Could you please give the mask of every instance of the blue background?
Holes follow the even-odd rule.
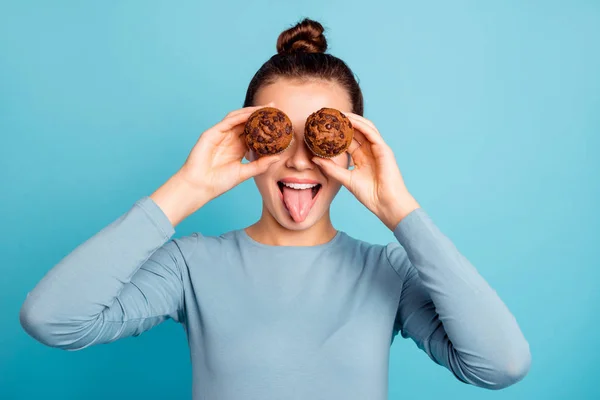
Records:
[[[0,3],[0,269],[0,399],[185,399],[191,396],[191,369],[183,329],[170,321],[138,337],[73,353],[47,348],[27,336],[18,324],[18,310],[28,290],[69,251],[126,211],[139,198],[152,192],[180,167],[201,132],[241,105],[248,82],[260,65],[274,53],[277,35],[305,15],[322,21],[328,30],[330,51],[348,62],[360,79],[366,99],[366,116],[374,121],[395,152],[409,189],[444,231],[492,285],[514,313],[531,345],[533,365],[525,381],[498,393],[464,385],[427,358],[410,340],[396,340],[391,349],[390,398],[449,399],[600,399],[598,328],[600,259],[598,205],[600,198],[600,1],[425,1],[325,1],[293,2],[271,1],[162,1],[83,2],[79,1],[16,1]],[[199,230],[206,234],[217,234],[253,223],[260,215],[260,196],[250,180],[201,209],[178,227],[177,237]],[[393,239],[390,232],[345,190],[334,201],[332,215],[337,227],[358,238],[382,244]]]

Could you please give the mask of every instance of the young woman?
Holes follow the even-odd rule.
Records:
[[[223,120],[202,134],[181,169],[155,192],[138,200],[126,213],[72,251],[51,270],[28,295],[21,309],[21,323],[27,332],[42,343],[63,349],[76,350],[139,334],[170,318],[182,324],[187,334],[193,367],[193,393],[195,399],[387,399],[389,347],[397,333],[412,340],[435,362],[449,369],[460,381],[490,389],[501,389],[522,379],[531,365],[529,347],[512,315],[495,292],[443,234],[407,190],[393,154],[373,123],[363,117],[362,93],[351,71],[343,61],[327,53],[321,24],[307,19],[280,35],[277,45],[278,53],[262,66],[250,83],[243,108],[230,113]],[[177,224],[211,200],[253,176],[262,197],[262,217],[252,225],[214,238],[198,233],[172,240]],[[313,157],[303,142],[305,118],[323,106],[345,111],[354,126],[356,139],[346,154],[327,160]],[[240,135],[250,114],[266,104],[283,110],[293,122],[295,141],[283,154],[260,157],[248,152]],[[382,245],[365,243],[335,229],[330,219],[330,204],[342,185],[390,229],[398,242]]]

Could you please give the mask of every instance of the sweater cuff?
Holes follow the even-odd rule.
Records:
[[[169,219],[159,206],[148,196],[144,196],[135,203],[135,206],[141,208],[152,222],[158,229],[166,240],[170,239],[174,234],[175,230]]]
[[[432,232],[436,232],[437,230],[433,222],[427,213],[421,208],[417,208],[410,213],[401,220],[393,231],[394,235],[400,244],[406,247],[416,240],[419,240],[424,235],[430,236]]]

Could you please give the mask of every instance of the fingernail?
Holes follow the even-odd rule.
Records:
[[[321,165],[321,163],[319,159],[315,157],[315,158],[312,159],[313,162],[318,165]]]

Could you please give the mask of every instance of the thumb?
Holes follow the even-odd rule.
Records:
[[[273,156],[263,156],[256,160],[246,164],[241,164],[241,169],[240,178],[244,181],[257,175],[264,173],[271,165],[280,160],[280,158],[277,154]]]
[[[351,171],[338,165],[331,160],[319,157],[315,157],[311,160],[316,164],[329,176],[333,178],[338,181],[347,188],[349,188],[351,180]]]

